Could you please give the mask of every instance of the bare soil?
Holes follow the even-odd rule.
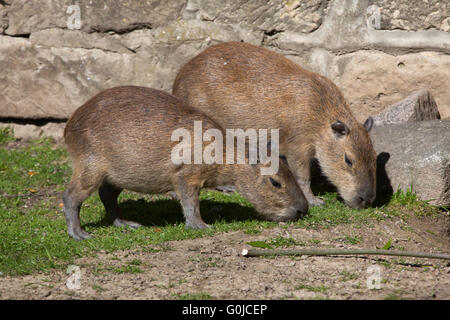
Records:
[[[188,294],[202,294],[217,299],[450,299],[450,268],[448,261],[440,260],[372,256],[310,257],[245,258],[239,255],[243,248],[249,248],[246,242],[291,236],[301,244],[297,247],[348,248],[369,248],[382,247],[390,237],[394,249],[433,252],[450,252],[449,216],[436,217],[412,217],[407,220],[395,218],[379,222],[371,222],[364,226],[343,225],[326,229],[299,229],[284,225],[271,229],[267,229],[256,235],[249,235],[242,232],[231,232],[198,239],[167,242],[162,245],[119,252],[100,252],[96,256],[78,259],[75,263],[81,270],[81,288],[72,291],[65,285],[69,275],[63,270],[54,270],[44,273],[18,277],[0,277],[0,299],[177,299]],[[367,279],[374,276],[370,269],[374,265],[380,273],[380,289],[368,289]],[[359,243],[351,244],[351,239],[358,239]]]

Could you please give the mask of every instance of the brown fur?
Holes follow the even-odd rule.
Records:
[[[230,42],[210,47],[187,63],[178,73],[173,86],[174,94],[212,117],[224,128],[280,128],[280,153],[286,156],[289,166],[310,204],[320,204],[321,200],[314,197],[310,189],[310,163],[313,158],[317,158],[323,171],[330,181],[335,184],[344,200],[353,207],[362,207],[373,201],[375,196],[375,174],[376,156],[367,130],[356,121],[340,91],[335,84],[323,76],[306,70],[279,54],[263,48],[244,43]],[[344,122],[349,129],[349,135],[338,137],[330,126],[338,120]],[[345,154],[353,161],[352,167],[345,163]],[[371,121],[367,122],[369,130]]]
[[[100,197],[108,213],[112,216],[115,225],[125,225],[136,226],[138,224],[120,219],[117,204],[117,195],[124,189],[145,193],[162,193],[174,190],[181,202],[188,227],[201,228],[208,226],[202,221],[199,213],[198,194],[201,188],[229,184],[236,184],[239,191],[251,201],[257,210],[269,219],[282,221],[296,219],[308,210],[307,202],[286,165],[280,164],[280,171],[271,177],[282,183],[282,188],[275,188],[269,181],[269,177],[260,175],[260,165],[254,166],[249,165],[189,164],[175,165],[171,160],[171,150],[178,142],[171,141],[171,133],[178,128],[190,130],[193,142],[193,128],[195,119],[202,121],[203,131],[214,127],[223,131],[220,126],[201,112],[187,105],[168,93],[148,88],[127,86],[109,89],[99,93],[74,112],[66,126],[64,136],[73,164],[73,177],[64,195],[65,212],[70,236],[79,239],[89,238],[88,234],[81,229],[79,219],[79,206],[92,192],[99,188]]]

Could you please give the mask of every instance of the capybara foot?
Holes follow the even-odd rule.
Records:
[[[186,221],[186,229],[204,229],[211,228],[211,226],[202,221]]]
[[[324,200],[321,199],[317,197],[313,197],[309,199],[308,198],[308,202],[309,206],[323,206],[325,204]]]
[[[70,236],[76,240],[84,240],[93,238],[93,235],[81,229],[78,231],[72,230],[68,232],[69,236]]]
[[[135,229],[140,227],[143,226],[139,223],[131,221],[121,219],[117,218],[116,218],[113,223],[115,227],[116,226],[118,227],[127,226]]]

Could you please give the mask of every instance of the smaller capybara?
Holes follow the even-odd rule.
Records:
[[[260,175],[261,163],[251,164],[247,161],[243,164],[176,164],[172,161],[171,152],[177,142],[171,140],[172,132],[181,127],[193,133],[194,121],[201,121],[204,130],[214,128],[224,132],[220,126],[204,114],[171,95],[165,92],[143,87],[125,86],[104,90],[77,109],[67,123],[64,134],[66,145],[72,160],[73,173],[72,178],[63,196],[65,214],[69,235],[78,240],[90,238],[91,235],[82,229],[80,223],[80,206],[85,199],[98,188],[101,201],[116,226],[139,227],[138,223],[121,219],[117,199],[123,189],[144,193],[156,194],[174,191],[181,203],[187,227],[194,228],[204,228],[209,226],[201,218],[199,208],[199,193],[201,188],[229,184],[236,185],[238,191],[250,201],[258,212],[268,219],[276,221],[287,221],[297,219],[307,212],[308,204],[290,171],[284,163],[280,160],[278,173],[270,175]]]
[[[358,123],[342,93],[334,83],[325,77],[304,69],[279,53],[246,43],[230,42],[211,46],[185,64],[178,73],[173,85],[173,94],[189,104],[204,112],[215,120],[223,127],[239,127],[244,129],[259,127],[279,128],[280,134],[279,153],[283,155],[310,205],[320,205],[324,202],[313,194],[310,187],[310,167],[313,159],[316,158],[324,174],[337,188],[341,196],[349,206],[356,208],[365,207],[374,201],[376,186],[376,155],[369,134],[374,120],[370,117],[362,124]]]

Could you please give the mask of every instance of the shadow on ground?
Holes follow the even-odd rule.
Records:
[[[121,218],[137,222],[145,226],[163,226],[184,223],[185,221],[180,204],[175,200],[163,200],[149,201],[141,198],[137,200],[126,200],[118,203],[121,210]],[[203,219],[207,224],[212,224],[218,221],[224,221],[228,223],[236,221],[255,220],[263,220],[254,209],[234,203],[226,203],[207,200],[200,201],[200,211]],[[98,227],[111,225],[111,221],[105,212],[104,217],[99,221],[85,225],[89,227]]]

